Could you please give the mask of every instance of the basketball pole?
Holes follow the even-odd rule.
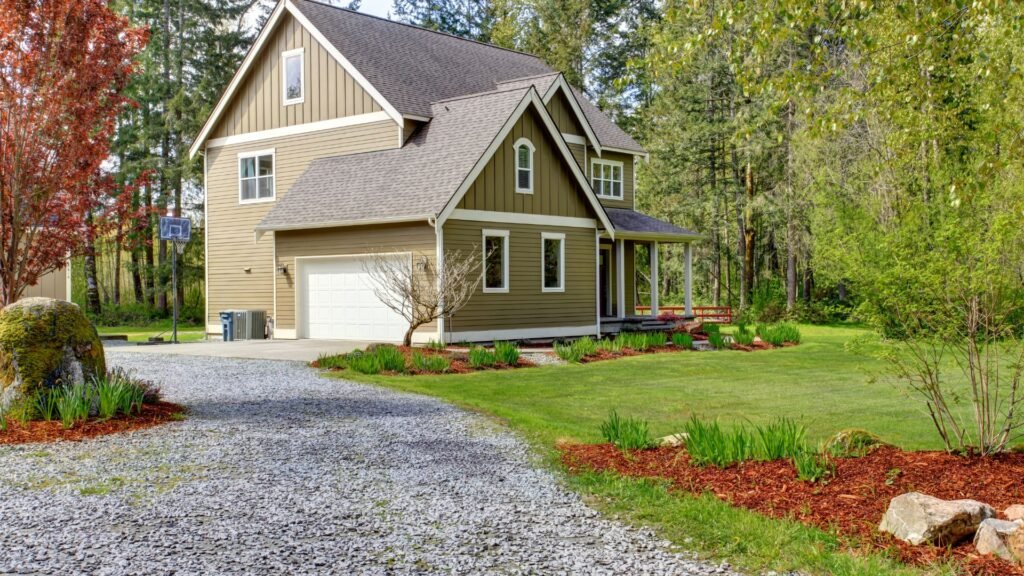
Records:
[[[172,295],[173,299],[172,326],[172,343],[177,344],[178,342],[178,303],[177,280],[177,257],[178,251],[177,246],[172,243]]]

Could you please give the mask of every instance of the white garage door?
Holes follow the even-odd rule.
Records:
[[[374,292],[374,284],[364,266],[373,259],[366,257],[347,257],[334,259],[310,259],[301,264],[302,284],[300,288],[303,325],[303,336],[307,338],[400,342],[408,326],[404,319],[381,303]],[[409,255],[395,257],[397,261],[409,262]]]

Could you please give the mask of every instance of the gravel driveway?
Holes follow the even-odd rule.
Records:
[[[318,377],[315,372],[297,363],[110,352],[107,360],[162,383],[166,398],[190,406],[190,418],[156,429],[79,443],[0,447],[0,573],[193,574],[279,573],[386,574],[729,574],[728,569],[696,562],[645,532],[600,517],[532,461],[524,442],[487,420],[431,399]]]

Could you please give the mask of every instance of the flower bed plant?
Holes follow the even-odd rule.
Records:
[[[521,358],[518,344],[507,342],[496,342],[493,347],[472,346],[466,351],[451,350],[434,342],[420,349],[386,344],[369,347],[365,350],[358,350],[345,354],[324,354],[311,363],[312,367],[335,371],[350,370],[363,374],[374,375],[378,374],[399,375],[464,373],[481,370],[525,367],[533,365]]]

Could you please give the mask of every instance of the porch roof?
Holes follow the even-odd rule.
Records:
[[[605,208],[609,218],[614,228],[617,238],[671,242],[687,242],[702,239],[701,235],[695,232],[638,212],[630,209],[618,208]]]

